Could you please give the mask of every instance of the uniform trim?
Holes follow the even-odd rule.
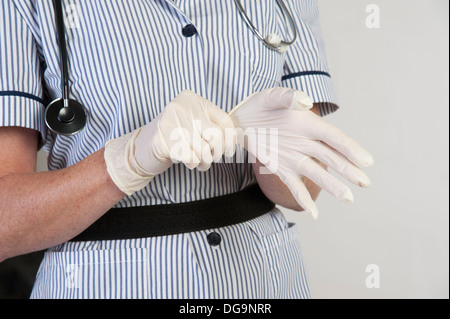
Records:
[[[282,81],[293,78],[302,76],[313,75],[323,75],[331,78],[331,76],[329,73],[322,71],[304,71],[302,72],[297,72],[285,75],[282,77]]]
[[[36,101],[44,105],[46,105],[45,104],[44,100],[32,94],[18,91],[0,91],[0,96],[15,96],[28,98]]]

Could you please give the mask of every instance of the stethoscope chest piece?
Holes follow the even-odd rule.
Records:
[[[76,134],[84,128],[87,120],[85,109],[82,104],[72,99],[67,100],[59,99],[52,102],[47,106],[45,114],[45,120],[48,127],[51,131],[57,134],[69,136]]]

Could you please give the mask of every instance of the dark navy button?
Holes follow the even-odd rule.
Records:
[[[215,232],[211,232],[207,237],[208,243],[212,246],[218,246],[221,242],[221,238],[220,234],[219,234]]]
[[[191,37],[196,34],[197,34],[197,30],[193,24],[187,24],[182,30],[182,32],[183,36],[187,37]]]

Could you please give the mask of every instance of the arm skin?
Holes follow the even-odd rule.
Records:
[[[263,164],[256,160],[256,163],[252,164],[256,177],[258,183],[261,189],[266,196],[274,203],[286,208],[296,211],[303,211],[303,209],[297,202],[292,195],[290,191],[277,175],[269,174],[260,174],[259,169]],[[305,179],[305,183],[308,190],[311,196],[314,201],[318,198],[321,190],[318,186],[308,179]],[[315,104],[311,110],[318,115],[319,113],[317,104]],[[326,169],[326,166],[321,163],[319,164]]]
[[[0,262],[11,257],[47,248],[65,242],[80,233],[94,222],[125,196],[115,185],[110,178],[107,172],[103,156],[103,149],[93,154],[82,161],[68,168],[49,172],[35,172],[37,152],[38,131],[15,127],[0,128],[0,196]]]

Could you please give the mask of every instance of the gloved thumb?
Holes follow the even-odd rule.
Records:
[[[262,91],[255,93],[245,99],[232,109],[229,115],[234,115],[237,111],[243,109],[245,106],[257,104],[257,108],[265,108],[272,110],[282,108],[290,108],[301,111],[308,110],[313,107],[313,103],[310,97],[305,93],[301,91],[282,87],[276,87],[274,88],[266,89]]]
[[[288,88],[278,87],[267,89],[261,92],[264,97],[264,99],[269,105],[295,109],[300,110],[308,110],[313,107],[313,103],[310,97],[305,93],[301,91]]]

